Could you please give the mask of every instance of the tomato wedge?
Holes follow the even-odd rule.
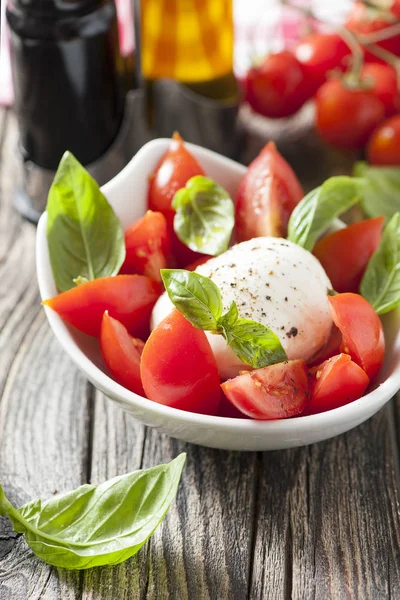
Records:
[[[134,337],[145,338],[148,334],[150,317],[152,309],[162,290],[161,285],[145,276],[139,275],[118,275],[114,277],[100,278],[80,285],[41,303],[51,308],[61,316],[67,322],[86,334],[93,336],[99,336],[103,315],[106,310],[111,316],[121,322]]]
[[[381,239],[384,217],[377,217],[352,224],[321,239],[314,248],[313,253],[322,264],[336,292],[357,292],[361,279],[369,260],[378,247]]]
[[[149,181],[148,198],[148,206],[150,210],[159,211],[166,217],[169,231],[172,250],[179,266],[184,266],[194,261],[201,256],[201,254],[193,252],[179,240],[174,231],[173,227],[173,223],[175,212],[171,205],[174,196],[177,191],[185,186],[188,180],[195,175],[205,175],[203,169],[191,153],[187,150],[181,137],[178,133],[174,133],[169,149],[161,159],[156,168]]]
[[[236,236],[238,242],[244,241],[257,237],[266,236],[285,237],[287,232],[287,226],[292,211],[304,195],[302,188],[293,170],[279,153],[274,143],[270,141],[250,165],[239,187],[236,204]]]
[[[309,366],[315,366],[319,365],[323,362],[336,355],[339,354],[342,341],[342,335],[338,328],[333,324],[330,336],[327,342],[324,347],[317,352],[308,363]]]
[[[311,401],[306,410],[306,414],[314,414],[334,409],[349,403],[361,397],[365,391],[369,383],[369,378],[362,368],[352,361],[350,355],[342,353],[327,360],[318,366],[311,369],[310,374],[312,376],[311,393]]]
[[[125,232],[126,257],[119,273],[130,274],[134,273],[145,275],[157,281],[161,281],[160,270],[169,266],[171,253],[166,218],[162,213],[148,210],[143,217],[131,225]]]
[[[344,293],[332,297],[328,297],[332,318],[334,322],[341,332],[343,338],[340,350],[351,356],[352,360],[362,368],[372,381],[378,375],[384,359],[385,344],[383,328],[380,319],[368,301],[358,294]]]
[[[144,389],[148,398],[161,404],[187,411],[204,414],[217,415],[220,401],[220,382],[217,365],[209,343],[203,330],[197,329],[175,309],[152,332],[144,347],[141,362],[141,376]]]
[[[144,346],[144,342],[131,336],[124,325],[117,320],[111,317],[106,310],[103,316],[100,334],[100,343],[102,355],[105,363],[108,369],[116,381],[129,390],[138,394],[144,396],[144,392],[140,375],[140,359]]]
[[[222,390],[235,407],[244,414],[254,419],[267,420],[288,418],[301,414],[305,408],[309,393],[308,377],[306,364],[304,360],[293,360],[280,363],[252,371],[248,371],[236,377],[221,384]]]

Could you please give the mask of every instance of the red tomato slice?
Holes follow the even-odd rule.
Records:
[[[145,276],[137,275],[118,275],[114,277],[100,278],[80,285],[43,302],[44,305],[48,306],[58,313],[64,320],[86,334],[93,336],[99,336],[103,316],[106,309],[111,316],[121,322],[134,337],[145,338],[148,334],[150,316],[155,303],[162,291],[161,285]]]
[[[338,328],[333,324],[330,336],[327,342],[323,348],[308,362],[309,366],[314,366],[319,365],[323,362],[336,355],[339,354],[342,341],[342,335]]]
[[[195,261],[185,266],[185,270],[191,271],[195,271],[196,268],[201,265],[207,262],[211,257],[207,255],[204,255]]]
[[[224,393],[236,408],[246,415],[254,419],[264,420],[281,419],[298,415],[304,410],[309,393],[307,368],[304,360],[291,360],[244,373],[221,384]]]
[[[148,206],[150,210],[159,211],[166,217],[169,231],[172,250],[179,266],[183,266],[192,262],[201,256],[200,254],[192,251],[179,240],[174,231],[173,227],[173,223],[175,212],[171,206],[172,201],[175,194],[179,189],[183,188],[191,177],[198,175],[206,175],[198,162],[186,148],[182,139],[177,132],[173,136],[170,147],[166,154],[162,157],[149,181],[148,200]]]
[[[221,398],[219,408],[218,416],[229,418],[239,418],[244,419],[242,418],[248,419],[249,417],[245,415],[240,411],[232,404],[221,390]]]
[[[328,275],[334,289],[338,292],[357,292],[364,272],[369,260],[378,247],[381,239],[384,217],[378,217],[359,222],[331,234],[320,240],[313,249],[313,253],[318,259]]]
[[[327,360],[318,366],[314,367],[310,372],[312,377],[311,392],[311,401],[306,410],[306,414],[314,414],[334,409],[349,403],[361,397],[365,391],[369,383],[369,378],[360,366],[353,362],[348,354],[340,354]]]
[[[158,403],[191,412],[213,415],[217,414],[220,401],[220,382],[217,365],[209,343],[204,332],[194,327],[175,309],[152,332],[144,347],[141,362],[141,376],[144,389],[148,398]]]
[[[380,319],[368,301],[358,294],[344,293],[332,297],[328,297],[333,321],[342,333],[343,339],[340,351],[350,355],[353,361],[363,369],[371,380],[377,376],[382,365],[384,357],[385,345],[383,328]]]
[[[108,369],[116,381],[126,388],[144,397],[144,392],[140,376],[140,359],[144,346],[144,342],[131,336],[124,325],[115,319],[109,316],[107,310],[103,316],[100,334],[100,343],[102,355],[105,363]]]
[[[164,215],[159,212],[154,212],[149,210],[143,217],[131,225],[125,232],[126,257],[119,273],[129,274],[133,273],[145,275],[157,281],[161,281],[160,269],[166,268],[169,265],[171,253],[166,220]]]
[[[270,141],[250,165],[239,187],[236,204],[236,235],[238,243],[256,237],[266,236],[285,237],[287,232],[287,226],[292,211],[304,195],[302,188],[293,170],[279,153],[274,143]]]

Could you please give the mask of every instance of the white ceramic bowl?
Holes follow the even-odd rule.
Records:
[[[90,381],[107,396],[118,403],[141,422],[182,440],[211,447],[232,450],[274,450],[310,444],[335,436],[360,424],[380,409],[400,389],[400,312],[390,314],[383,319],[386,335],[387,349],[385,362],[377,386],[364,397],[345,406],[322,414],[276,421],[258,421],[207,416],[182,411],[161,405],[132,393],[111,379],[106,372],[96,340],[66,325],[56,313],[45,306],[46,315],[55,335],[65,350]],[[144,214],[146,208],[147,186],[148,177],[171,142],[166,139],[157,139],[145,145],[122,171],[102,188],[104,193],[120,218],[124,228]],[[240,181],[245,171],[243,166],[215,153],[194,145],[188,144],[190,150],[202,165],[206,173],[229,191],[234,199]],[[42,300],[54,296],[57,292],[50,265],[46,235],[47,214],[45,212],[39,222],[37,234],[37,274]]]

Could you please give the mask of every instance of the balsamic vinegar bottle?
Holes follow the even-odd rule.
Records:
[[[114,0],[9,0],[6,13],[10,31],[15,104],[20,130],[20,147],[24,161],[29,161],[37,167],[55,171],[64,151],[68,149],[85,165],[97,160],[106,152],[117,135],[122,121],[124,109],[124,88],[122,78],[123,64],[119,49],[116,13]]]

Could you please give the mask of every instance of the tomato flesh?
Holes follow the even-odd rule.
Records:
[[[286,237],[288,221],[293,210],[304,195],[300,182],[291,167],[278,152],[274,143],[270,141],[249,166],[239,187],[236,202],[236,236],[238,243],[256,237],[265,236]]]
[[[103,358],[108,369],[116,381],[129,390],[138,394],[144,397],[144,391],[141,380],[140,373],[140,359],[144,346],[144,342],[131,336],[124,325],[105,312],[102,321],[100,335],[100,345]]]
[[[328,297],[332,318],[334,322],[341,332],[343,338],[340,350],[351,356],[352,360],[360,366],[372,381],[379,374],[384,358],[385,344],[383,328],[380,319],[368,301],[360,295],[351,293],[343,293],[332,297]]]
[[[148,208],[153,211],[159,211],[166,217],[170,238],[172,250],[179,266],[183,266],[196,260],[201,255],[192,251],[179,240],[174,231],[173,224],[175,212],[171,205],[174,196],[177,191],[185,186],[188,180],[192,177],[198,175],[206,175],[200,165],[190,152],[186,149],[183,141],[179,134],[175,133],[171,141],[170,147],[159,162],[149,181],[148,198]]]
[[[244,414],[254,419],[265,420],[281,419],[295,416],[301,414],[305,407],[308,398],[309,390],[307,368],[304,360],[293,360],[246,372],[221,384],[223,392],[233,405]]]
[[[104,312],[108,311],[111,316],[121,322],[134,337],[144,338],[148,335],[150,318],[153,307],[162,291],[161,285],[145,276],[139,275],[118,275],[114,277],[99,278],[80,285],[43,302],[43,304],[51,308],[56,312],[67,322],[86,334],[93,336],[99,336]]]
[[[204,414],[217,415],[220,401],[220,383],[217,365],[210,345],[204,332],[194,327],[175,308],[153,331],[147,341],[144,348],[141,361],[141,376],[144,389],[148,398],[161,404],[187,411]]]
[[[311,369],[310,374],[312,379],[311,388],[311,400],[306,411],[307,414],[314,414],[334,409],[349,403],[361,397],[364,393],[369,383],[369,378],[360,366],[351,360],[350,356],[342,353],[327,360],[321,364]]]
[[[369,260],[378,247],[381,239],[384,217],[377,217],[352,224],[321,239],[313,249],[313,253],[318,259],[324,268],[336,292],[357,292],[362,277]]]
[[[376,129],[372,135],[368,145],[367,152],[368,159],[371,164],[385,166],[400,166],[400,115],[396,115],[385,121]]]
[[[306,83],[306,79],[301,65],[292,53],[284,51],[275,54],[271,54],[266,57],[260,66],[251,68],[246,75],[245,84],[245,99],[256,112],[266,117],[275,118],[287,117],[297,112],[304,103],[310,96]]]
[[[316,126],[320,135],[327,143],[339,148],[357,149],[364,147],[375,127],[383,120],[385,113],[385,108],[382,102],[370,91],[348,89],[343,81],[335,79],[325,82],[318,91],[316,97]]]
[[[134,273],[145,275],[157,281],[161,281],[160,269],[166,268],[171,262],[171,253],[166,219],[162,213],[148,210],[143,217],[131,225],[125,232],[126,257],[119,273],[130,274]]]

